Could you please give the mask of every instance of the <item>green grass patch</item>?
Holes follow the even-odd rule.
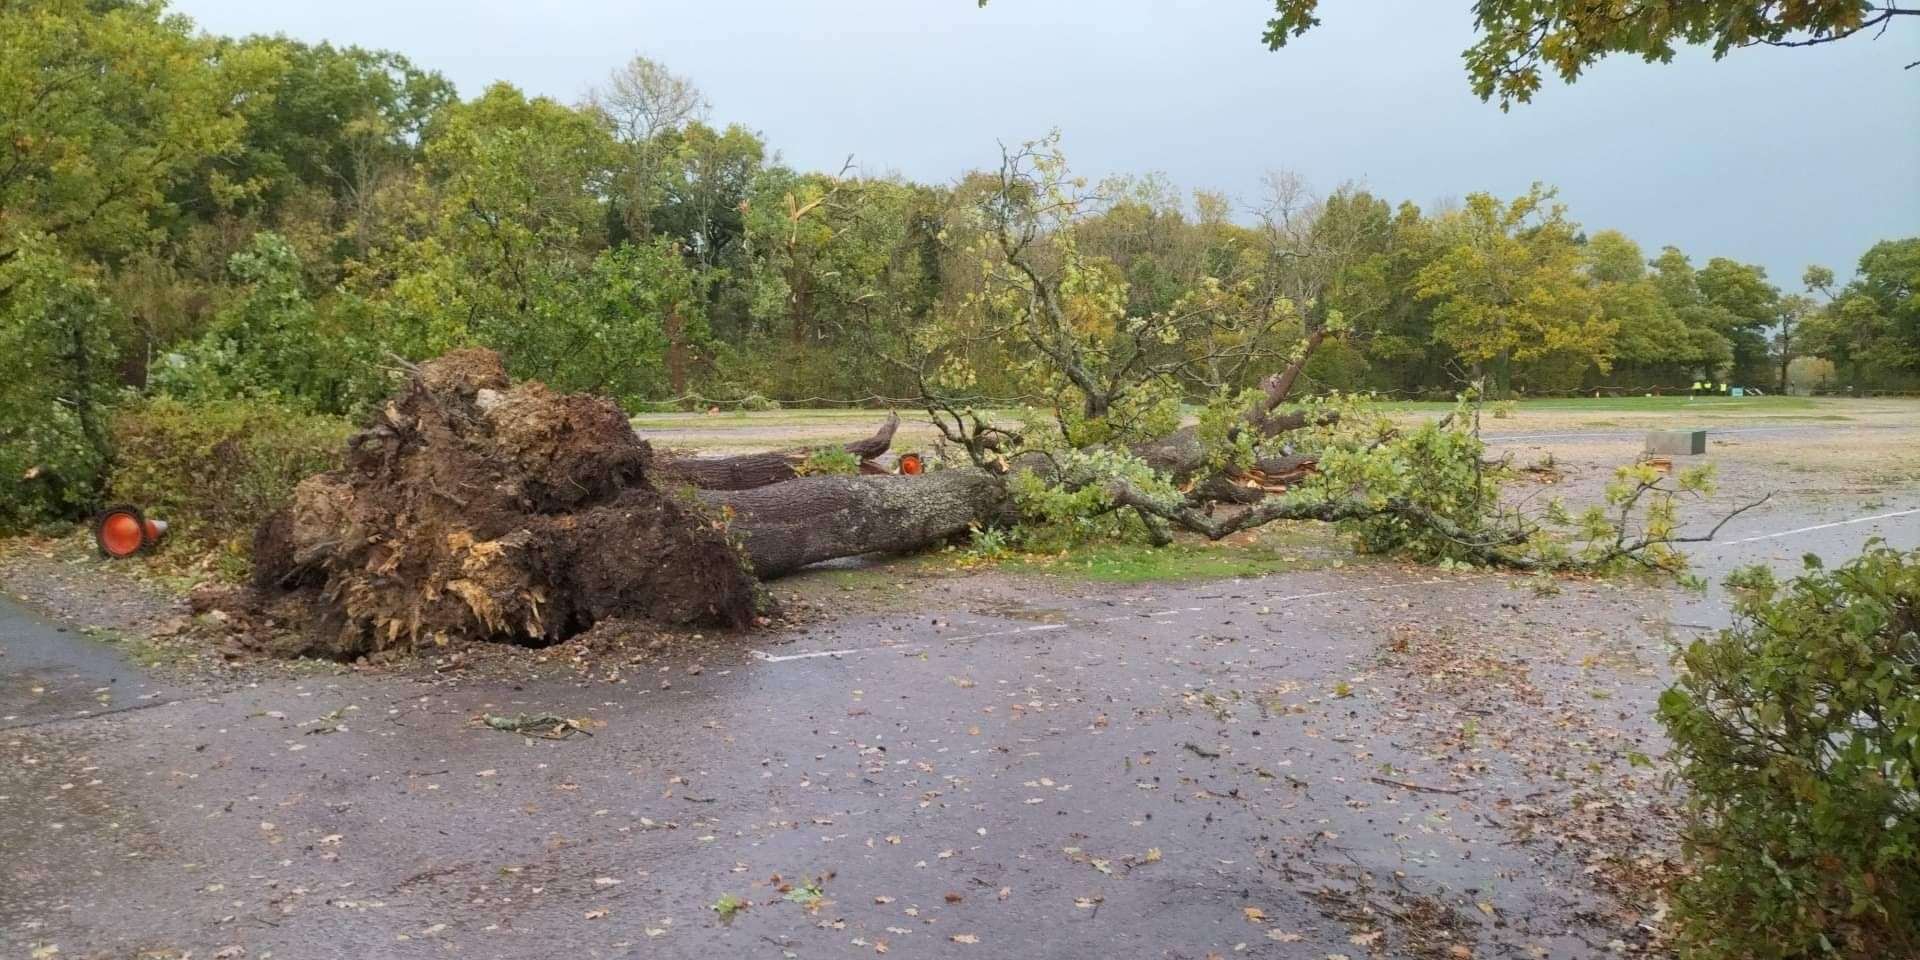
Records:
[[[1058,554],[1043,555],[1014,553],[993,565],[999,570],[1036,573],[1091,582],[1124,584],[1228,579],[1343,565],[1350,556],[1326,531],[1314,531],[1276,524],[1247,536],[1216,542],[1183,538],[1165,547],[1131,543],[1097,543],[1080,546]]]
[[[1056,553],[1036,553],[1013,550],[992,557],[958,546],[924,553],[883,558],[855,564],[815,566],[774,583],[776,593],[795,589],[814,595],[857,594],[876,599],[907,594],[901,587],[914,581],[989,572],[1049,577],[1082,582],[1125,584],[1217,580],[1323,568],[1356,562],[1350,550],[1319,524],[1279,524],[1217,542],[1185,537],[1163,548],[1141,543],[1092,543]]]

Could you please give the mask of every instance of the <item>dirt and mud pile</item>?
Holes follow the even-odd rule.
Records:
[[[558,395],[536,382],[511,383],[496,353],[476,349],[455,352],[421,365],[406,384],[348,443],[346,467],[302,481],[291,504],[261,524],[254,545],[254,586],[265,598],[310,601],[321,614],[309,638],[314,651],[342,657],[474,638],[538,644],[559,641],[610,617],[670,624],[745,624],[752,616],[757,589],[749,567],[718,525],[691,501],[653,487],[651,451],[614,403],[591,395]]]

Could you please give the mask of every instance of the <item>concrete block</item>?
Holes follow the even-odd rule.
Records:
[[[1650,432],[1646,439],[1646,453],[1651,455],[1674,456],[1687,456],[1704,454],[1706,450],[1706,440],[1707,430],[1675,430]]]

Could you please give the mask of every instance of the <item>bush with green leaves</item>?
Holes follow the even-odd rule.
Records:
[[[1673,741],[1678,775],[1690,791],[1686,840],[1697,870],[1675,890],[1675,914],[1683,955],[1701,960],[1832,956],[1863,959],[1920,956],[1920,678],[1920,551],[1901,553],[1874,542],[1863,556],[1831,571],[1809,556],[1806,573],[1782,585],[1764,568],[1745,569],[1728,582],[1737,592],[1735,625],[1684,649],[1682,677],[1660,698],[1659,715]]]
[[[392,386],[380,365],[386,348],[318,311],[302,289],[302,262],[290,243],[277,233],[257,233],[248,247],[229,258],[229,272],[244,288],[239,300],[220,312],[205,334],[161,358],[150,374],[155,392],[195,402],[251,397],[324,413],[349,413],[386,395]]]
[[[117,410],[111,425],[118,463],[109,480],[109,495],[114,501],[131,503],[172,525],[174,542],[196,549],[213,549],[237,561],[245,558],[255,525],[283,504],[301,478],[339,466],[352,425],[343,418],[308,413],[256,399],[214,401],[192,404],[169,398],[157,398]]]
[[[10,262],[0,263],[0,286],[9,292],[0,302],[0,531],[16,530],[85,514],[98,505],[99,482],[112,453],[106,426],[109,411],[121,392],[114,386],[117,358],[110,331],[119,313],[93,278],[75,272],[46,245],[29,239]]]

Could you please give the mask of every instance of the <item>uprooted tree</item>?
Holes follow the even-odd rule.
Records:
[[[835,557],[915,550],[995,527],[1039,547],[1092,538],[1131,537],[1165,544],[1177,529],[1215,539],[1284,519],[1339,523],[1360,550],[1397,552],[1421,560],[1544,570],[1642,565],[1677,572],[1679,534],[1676,499],[1707,488],[1705,471],[1670,479],[1645,466],[1624,469],[1602,505],[1572,517],[1555,505],[1530,515],[1501,502],[1502,464],[1488,462],[1469,406],[1437,421],[1404,428],[1352,397],[1288,404],[1314,349],[1351,325],[1318,297],[1302,304],[1228,270],[1167,310],[1138,316],[1124,308],[1124,282],[1075,249],[1075,222],[1097,198],[1079,196],[1051,139],[1007,151],[958,241],[983,245],[988,269],[956,320],[917,331],[916,373],[926,411],[943,439],[941,461],[926,475],[865,474],[899,426],[893,417],[872,437],[833,451],[789,451],[732,458],[657,457],[611,400],[510,381],[494,353],[467,349],[421,365],[350,443],[344,468],[303,481],[289,506],[261,525],[255,547],[255,585],[266,598],[288,597],[318,605],[316,649],[343,656],[469,637],[552,643],[614,617],[673,624],[747,624],[762,601],[756,583]],[[1047,399],[1013,415],[990,415],[960,400],[981,358],[1016,365],[1031,393]],[[1245,257],[1340,257],[1306,230],[1275,249],[1243,251]],[[1181,402],[1196,395],[1208,400],[1189,424]]]

